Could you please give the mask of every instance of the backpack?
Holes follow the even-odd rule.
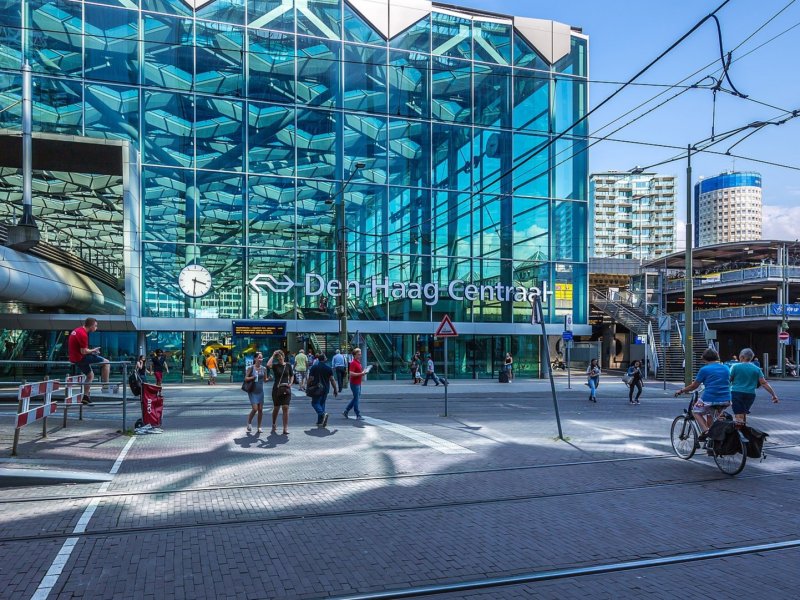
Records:
[[[306,382],[306,395],[309,397],[314,397],[321,396],[324,392],[324,387],[319,378],[318,374],[319,370],[316,365],[309,370]]]
[[[141,384],[141,380],[137,372],[134,370],[128,377],[128,384],[134,396],[140,396],[142,391]]]

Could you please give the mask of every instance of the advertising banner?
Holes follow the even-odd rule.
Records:
[[[142,392],[141,396],[142,406],[142,418],[144,425],[150,425],[154,427],[160,427],[162,418],[163,408],[163,397],[161,391],[161,387],[156,385],[146,383],[142,383]]]

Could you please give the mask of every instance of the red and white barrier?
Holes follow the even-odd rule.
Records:
[[[43,437],[46,437],[46,418],[56,412],[57,408],[56,402],[52,401],[52,393],[60,389],[60,382],[55,380],[19,385],[18,400],[18,411],[16,417],[14,439],[12,449],[12,456],[16,455],[19,438],[20,429],[25,426],[38,420],[43,420]],[[43,396],[43,405],[30,408],[31,399]]]
[[[83,392],[83,387],[86,377],[85,375],[78,375],[74,376],[67,376],[64,382],[64,406],[63,427],[67,427],[67,416],[69,405],[78,405],[79,409],[79,420],[82,420],[83,406],[81,403]]]

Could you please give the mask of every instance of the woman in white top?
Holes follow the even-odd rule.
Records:
[[[247,421],[247,433],[253,432],[251,423],[255,415],[258,414],[257,423],[257,432],[262,433],[263,406],[264,398],[264,392],[263,383],[266,376],[266,368],[262,365],[263,357],[261,352],[258,352],[255,357],[253,365],[248,368],[245,378],[245,382],[253,382],[252,388],[248,393],[249,400],[251,404],[251,409]]]

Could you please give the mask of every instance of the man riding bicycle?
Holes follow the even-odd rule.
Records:
[[[705,388],[701,399],[696,402],[692,410],[693,416],[703,432],[698,439],[702,441],[706,439],[708,430],[713,423],[714,414],[731,405],[730,371],[728,367],[720,362],[719,354],[714,349],[710,348],[704,351],[702,358],[706,364],[699,370],[695,379],[691,384],[677,391],[675,396],[694,391],[702,384]]]

